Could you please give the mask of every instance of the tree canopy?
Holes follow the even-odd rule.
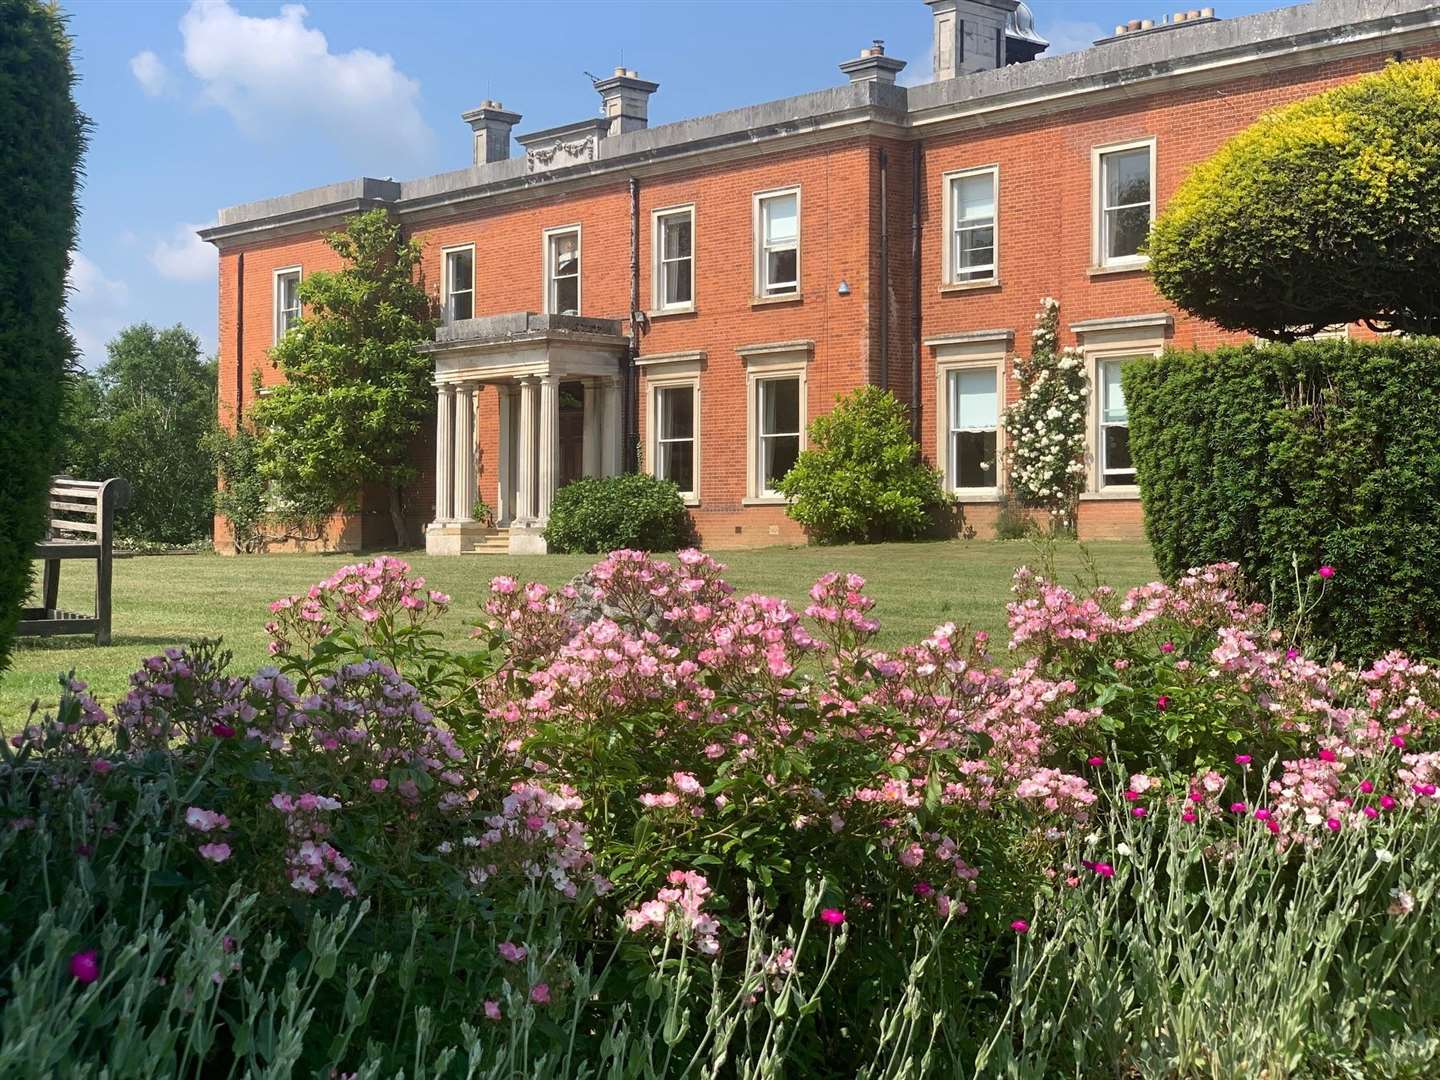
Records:
[[[1264,116],[1190,173],[1155,223],[1148,244],[1151,274],[1158,289],[1185,310],[1222,326],[1282,341],[1310,335],[1337,323],[1364,322],[1376,329],[1431,333],[1440,328],[1440,60],[1402,62]]]
[[[260,469],[272,487],[273,505],[283,513],[304,517],[355,506],[368,483],[382,484],[389,492],[389,512],[398,542],[406,542],[402,488],[415,475],[411,445],[434,408],[431,361],[416,349],[433,338],[434,305],[415,275],[421,256],[418,243],[404,239],[400,228],[382,209],[352,217],[344,231],[326,237],[328,245],[347,263],[341,270],[313,272],[299,285],[303,316],[272,349],[272,359],[287,380],[257,402],[252,415],[259,438]]]
[[[63,447],[60,467],[78,478],[97,479],[123,475],[132,487],[131,505],[117,516],[117,529],[124,538],[159,544],[179,545],[195,541],[210,532],[216,476],[210,437],[216,423],[216,362],[202,355],[199,339],[181,325],[161,330],[143,322],[123,329],[107,346],[108,360],[95,374],[76,372],[67,381],[61,419]]]

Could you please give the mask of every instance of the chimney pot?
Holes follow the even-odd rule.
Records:
[[[852,83],[873,81],[892,85],[899,71],[907,67],[905,62],[885,55],[883,40],[875,39],[870,46],[861,49],[858,57],[841,63],[840,70],[847,75]]]

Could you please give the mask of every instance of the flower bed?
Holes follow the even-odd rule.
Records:
[[[0,1066],[44,1071],[105,1056],[122,1013],[142,1032],[185,1031],[175,1044],[195,1060],[238,1059],[259,1070],[286,1059],[309,1070],[481,1069],[557,1075],[611,1061],[633,1075],[711,1075],[725,1060],[808,1075],[903,1075],[1001,1070],[1165,1074],[1270,1067],[1279,1075],[1343,1058],[1363,1071],[1436,1056],[1433,893],[1439,842],[1438,671],[1396,653],[1359,668],[1325,661],[1249,602],[1233,565],[1198,568],[1172,586],[1075,592],[1028,570],[1017,575],[1005,664],[990,657],[987,637],[950,625],[891,655],[876,650],[874,605],[855,574],[821,577],[802,612],[773,597],[736,595],[711,557],[690,550],[671,562],[617,550],[564,590],[496,578],[467,655],[441,650],[431,621],[451,603],[393,558],[351,568],[271,608],[273,669],[233,676],[218,644],[202,643],[148,660],[108,713],[71,678],[57,712],[12,737],[0,768],[0,959],[15,973],[0,988],[0,1024],[33,1035],[0,1047]],[[1284,1003],[1269,1023],[1248,1012],[1265,993]],[[1239,973],[1212,946],[1223,938],[1250,967]],[[1212,994],[1208,1015],[1185,996]]]

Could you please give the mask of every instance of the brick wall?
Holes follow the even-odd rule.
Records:
[[[694,205],[695,311],[654,316],[641,334],[641,356],[700,350],[707,354],[700,378],[702,462],[695,521],[707,546],[736,546],[801,540],[803,534],[778,506],[747,505],[747,368],[736,347],[767,342],[814,341],[807,377],[809,418],[829,408],[834,398],[865,381],[882,382],[910,405],[915,304],[924,337],[995,328],[1013,329],[1016,349],[1026,350],[1040,298],[1053,295],[1061,304],[1062,344],[1076,343],[1067,327],[1080,320],[1172,311],[1171,346],[1207,348],[1240,338],[1175,312],[1155,292],[1145,270],[1092,275],[1092,148],[1135,138],[1156,138],[1156,197],[1161,207],[1190,168],[1265,111],[1382,66],[1383,54],[1319,66],[1300,67],[1204,88],[1185,89],[924,139],[920,154],[921,277],[914,294],[911,237],[915,143],[871,134],[737,161],[711,161],[640,181],[640,305],[653,310],[652,210]],[[443,248],[475,243],[475,315],[544,309],[543,234],[550,227],[579,225],[582,233],[582,307],[584,314],[628,322],[630,301],[630,194],[624,177],[576,190],[540,187],[534,194],[434,221],[410,223],[424,250],[423,281],[438,296]],[[238,400],[248,408],[254,371],[266,385],[279,378],[267,358],[273,335],[273,273],[298,263],[306,274],[336,265],[318,233],[223,251],[219,295],[221,417],[229,423]],[[942,293],[943,176],[953,170],[999,165],[999,284],[992,288]],[[753,195],[789,185],[801,188],[801,292],[793,301],[754,304]],[[1137,500],[1086,500],[1078,522],[1082,537],[1139,536],[1142,520]],[[478,397],[478,468],[481,496],[493,503],[498,469],[498,395],[488,387]],[[357,519],[337,521],[334,535],[373,546],[393,541],[381,492],[367,492]],[[433,514],[433,431],[415,444],[416,477],[405,497],[413,524],[424,524]],[[920,442],[929,457],[936,447],[935,351],[920,349]],[[983,536],[993,530],[994,504],[968,505],[965,520]],[[646,384],[641,378],[637,406],[641,443],[646,446]],[[243,257],[243,352],[237,343]]]

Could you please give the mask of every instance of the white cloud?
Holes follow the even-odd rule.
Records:
[[[162,95],[170,84],[171,75],[167,67],[153,51],[145,50],[131,58],[130,67],[133,75],[147,96],[156,97]]]
[[[419,110],[420,84],[399,70],[392,57],[363,49],[332,53],[324,32],[305,25],[308,10],[300,4],[285,5],[276,17],[243,16],[225,0],[195,0],[180,22],[186,68],[203,84],[204,99],[228,112],[244,132],[253,138],[276,141],[329,138],[351,159],[380,175],[400,172],[424,158],[434,139]]]
[[[153,247],[149,257],[151,263],[163,277],[180,281],[215,280],[218,256],[214,246],[201,240],[196,231],[204,225],[180,224],[175,227],[169,240],[159,240]]]
[[[91,368],[97,367],[106,360],[105,345],[125,325],[129,299],[129,289],[124,281],[108,277],[96,263],[78,251],[71,253],[71,263],[68,277],[69,293],[67,303],[68,321],[85,365]]]
[[[1111,32],[1097,22],[1080,20],[1060,19],[1037,26],[1037,30],[1050,42],[1050,46],[1041,56],[1045,57],[1059,55],[1076,51],[1090,47],[1097,39],[1107,36]]]

